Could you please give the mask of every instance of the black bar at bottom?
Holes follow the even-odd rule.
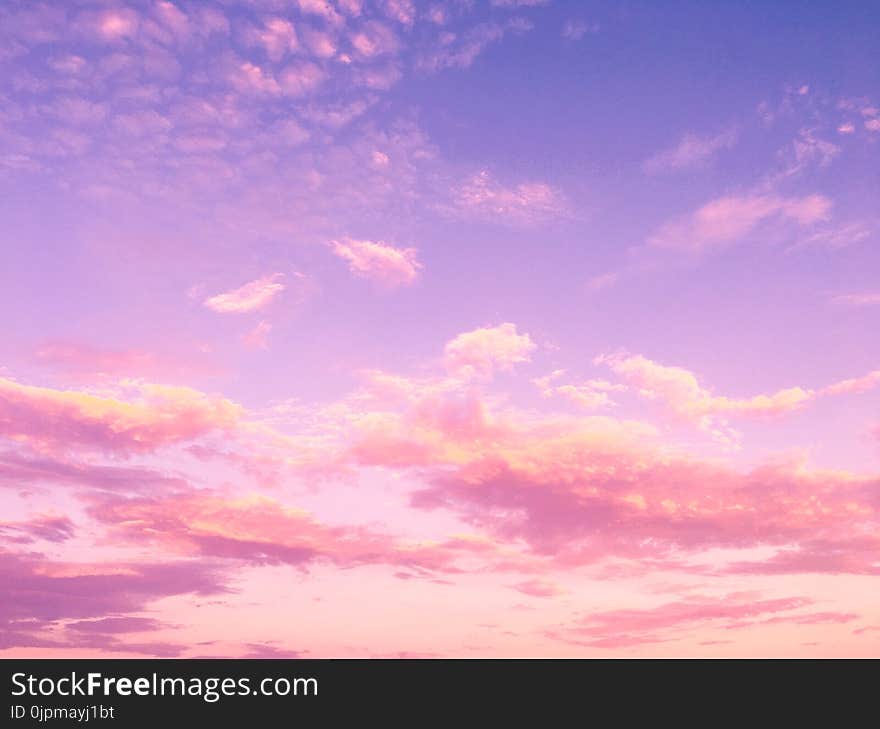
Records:
[[[4,700],[0,726],[79,725],[108,727],[291,726],[308,721],[323,727],[340,718],[369,726],[389,723],[416,726],[444,721],[470,726],[477,717],[547,726],[603,726],[664,724],[685,719],[705,726],[734,721],[761,726],[772,720],[788,725],[800,717],[841,726],[877,725],[878,661],[760,660],[268,660],[5,660],[1,661]]]

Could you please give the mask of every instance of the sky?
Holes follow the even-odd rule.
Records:
[[[562,0],[268,0],[7,2],[0,17],[0,656],[399,657],[880,656],[880,65],[880,4],[869,2],[566,2]]]

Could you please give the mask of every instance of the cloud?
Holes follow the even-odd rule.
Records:
[[[153,601],[170,596],[190,594],[207,595],[224,593],[228,590],[214,567],[205,563],[167,561],[161,564],[146,564],[113,562],[91,563],[56,562],[35,554],[24,555],[0,550],[0,648],[23,647],[83,648],[91,646],[118,651],[154,654],[177,654],[179,650],[165,644],[147,645],[130,645],[118,640],[118,635],[130,632],[142,632],[155,626],[125,615],[143,609]],[[57,628],[74,619],[71,632],[58,633]],[[106,636],[104,640],[86,637],[87,633]],[[110,633],[115,636],[115,640],[105,640]]]
[[[199,373],[206,374],[212,371],[205,365],[181,361],[141,349],[106,349],[82,342],[70,340],[52,340],[41,343],[33,352],[37,363],[79,378],[98,376],[155,376],[172,377]]]
[[[296,50],[299,44],[297,35],[292,23],[282,18],[275,17],[265,20],[261,28],[253,28],[245,32],[244,37],[249,44],[261,46],[272,61],[278,62],[289,53]]]
[[[369,60],[383,56],[395,55],[400,47],[400,42],[393,30],[383,23],[371,19],[349,35],[349,41],[356,55],[362,59]]]
[[[599,25],[595,23],[590,23],[580,20],[569,19],[564,22],[561,33],[563,38],[574,41],[582,39],[586,34],[596,34],[599,30]]]
[[[496,182],[486,169],[473,176],[453,190],[453,208],[458,214],[504,225],[523,226],[532,226],[569,216],[569,210],[567,200],[561,192],[543,182],[524,182],[512,187],[506,187]]]
[[[657,430],[643,423],[606,417],[573,417],[494,409],[472,394],[431,396],[411,401],[407,412],[362,414],[346,437],[349,457],[359,464],[399,470],[415,468],[424,484],[413,493],[411,505],[420,510],[448,510],[501,542],[523,540],[533,552],[559,566],[624,563],[634,570],[673,569],[702,575],[754,571],[874,574],[880,543],[874,536],[853,540],[853,534],[871,535],[880,523],[876,493],[878,479],[831,471],[812,471],[797,463],[776,463],[741,471],[721,463],[689,457],[659,444]],[[717,558],[701,564],[701,556],[714,549],[733,550],[726,564]],[[736,551],[760,548],[766,553],[758,560],[739,557]],[[747,407],[763,413],[766,403],[747,401]]]
[[[512,589],[532,597],[545,598],[555,597],[565,593],[565,591],[554,584],[544,580],[534,579],[512,585]]]
[[[700,384],[695,374],[683,368],[663,365],[639,355],[629,356],[605,356],[598,358],[597,362],[604,363],[631,385],[644,397],[663,401],[677,413],[688,418],[698,419],[710,415],[777,415],[798,409],[815,398],[816,392],[798,387],[786,388],[769,395],[763,394],[745,398],[735,398],[714,395]]]
[[[268,349],[268,336],[272,329],[272,325],[266,321],[261,321],[251,330],[242,336],[242,340],[246,347],[250,349],[260,349],[264,350]]]
[[[482,23],[460,34],[447,31],[440,34],[438,42],[420,55],[417,64],[420,69],[429,72],[435,72],[450,68],[462,69],[470,67],[483,51],[493,43],[501,40],[509,32],[519,33],[529,30],[530,26],[519,21],[510,21],[504,25],[493,22]]]
[[[543,397],[550,397],[557,396],[567,399],[585,409],[598,409],[615,406],[608,393],[627,391],[626,386],[599,379],[590,380],[580,385],[564,384],[552,384],[559,378],[565,374],[563,370],[556,370],[549,375],[534,379],[533,383],[537,386]]]
[[[480,328],[460,334],[446,344],[444,350],[444,359],[447,369],[451,372],[468,376],[472,374],[490,375],[495,371],[503,371],[511,369],[515,364],[529,361],[531,352],[537,347],[528,334],[519,334],[515,324],[507,322],[497,326]]]
[[[875,370],[863,376],[855,378],[849,378],[825,387],[820,394],[832,395],[858,393],[866,392],[880,385],[880,370]]]
[[[25,385],[0,377],[0,435],[29,443],[35,447],[58,450],[85,447],[102,451],[126,453],[145,453],[173,443],[189,440],[213,431],[231,429],[238,421],[242,411],[239,406],[223,398],[208,395],[190,388],[130,382],[111,397],[73,390],[61,390]]]
[[[535,552],[568,566],[624,560],[638,570],[674,569],[695,574],[824,572],[831,574],[876,574],[880,542],[874,537],[852,539],[853,532],[870,534],[880,519],[873,494],[878,480],[860,479],[845,474],[804,472],[790,466],[764,467],[744,473],[706,462],[666,456],[642,442],[615,442],[600,428],[564,431],[561,422],[553,436],[547,426],[529,436],[523,433],[501,435],[501,443],[473,455],[454,472],[437,472],[428,486],[414,494],[413,506],[425,509],[447,508],[501,540],[525,540]],[[765,547],[768,556],[750,560],[731,558],[700,565],[700,555],[714,549],[747,550]]]
[[[325,525],[307,513],[261,496],[227,498],[192,490],[162,498],[123,499],[104,495],[93,499],[89,512],[91,516],[109,527],[113,536],[119,540],[153,544],[179,554],[214,559],[235,560],[254,565],[290,565],[302,567],[321,562],[343,568],[378,564],[413,570],[416,576],[428,576],[434,571],[460,572],[459,563],[488,560],[497,567],[509,569],[511,563],[492,541],[479,538],[454,537],[439,541],[407,541],[363,527]]]
[[[207,298],[203,302],[206,307],[218,313],[247,313],[259,310],[266,306],[279,294],[285,289],[285,285],[279,281],[285,277],[280,273],[275,273],[247,283],[236,289]]]
[[[734,435],[726,426],[726,417],[765,417],[776,416],[799,410],[819,397],[865,392],[880,384],[880,371],[873,371],[861,377],[846,379],[817,390],[799,387],[784,388],[773,393],[738,398],[714,394],[701,384],[695,373],[683,368],[663,365],[642,356],[611,355],[598,357],[596,362],[606,364],[644,398],[663,402],[677,416],[693,422],[716,436],[722,443]]]
[[[648,240],[648,244],[654,247],[697,252],[719,247],[737,240],[753,231],[758,225],[767,221],[775,220],[806,226],[825,220],[830,215],[831,201],[821,195],[810,195],[802,197],[781,197],[773,195],[753,194],[752,195],[720,197],[709,202],[690,215],[679,218],[663,225]]]
[[[791,248],[798,248],[812,246],[816,246],[834,250],[842,249],[860,242],[870,237],[875,231],[875,225],[860,221],[838,226],[826,226],[817,230],[796,243]]]
[[[833,299],[835,302],[853,306],[863,306],[880,305],[880,292],[863,292],[861,293],[856,293],[836,295]]]
[[[491,0],[491,5],[497,7],[509,8],[526,7],[537,7],[549,4],[550,0]]]
[[[609,272],[591,277],[586,283],[586,287],[589,291],[596,292],[604,290],[612,287],[619,281],[619,274],[614,272]]]
[[[347,262],[350,270],[356,276],[369,279],[389,287],[411,285],[418,277],[422,265],[417,259],[417,251],[413,248],[397,248],[380,241],[358,240],[347,238],[330,243],[333,253]]]
[[[643,163],[643,170],[649,174],[654,174],[696,167],[705,164],[720,151],[731,148],[735,143],[738,135],[732,129],[711,137],[705,137],[687,133],[675,147],[660,152],[650,158]]]
[[[30,543],[37,540],[42,540],[57,543],[63,542],[73,537],[74,533],[74,523],[66,516],[46,514],[33,517],[25,521],[13,522],[0,522],[0,539],[15,543]]]
[[[0,451],[0,486],[19,489],[26,493],[42,488],[55,490],[60,487],[133,493],[145,491],[158,493],[179,488],[186,484],[178,477],[170,476],[159,471],[147,468],[78,463],[67,458],[58,459],[42,454],[24,454],[11,451]]]
[[[749,626],[774,623],[790,623],[796,625],[820,624],[826,622],[848,622],[858,618],[856,614],[835,612],[813,613],[796,612],[811,605],[813,601],[804,597],[765,599],[752,593],[735,593],[722,596],[695,596],[645,609],[618,609],[585,614],[570,625],[549,632],[550,637],[574,644],[610,649],[682,639],[701,629],[732,630]]]

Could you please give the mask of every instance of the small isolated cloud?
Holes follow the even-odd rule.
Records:
[[[523,182],[511,187],[505,186],[495,180],[487,170],[483,170],[474,175],[453,191],[453,205],[458,213],[506,225],[523,226],[535,225],[558,218],[565,217],[569,214],[567,201],[561,192],[543,182]]]
[[[619,274],[612,272],[602,274],[589,278],[586,284],[586,288],[590,291],[595,292],[601,291],[612,287],[616,284],[619,278]]]
[[[561,33],[562,37],[568,40],[579,40],[588,34],[593,34],[599,32],[599,25],[594,23],[590,23],[580,20],[569,19],[563,25]]]
[[[260,310],[269,304],[275,296],[282,292],[285,288],[284,284],[280,282],[285,276],[280,273],[275,273],[248,283],[236,289],[207,298],[203,303],[208,308],[218,313],[246,313]]]
[[[838,303],[854,306],[861,306],[880,305],[880,290],[873,292],[868,292],[844,294],[835,296],[833,300]]]
[[[423,265],[417,260],[417,250],[413,248],[398,248],[380,241],[358,240],[346,238],[329,244],[333,253],[347,262],[350,270],[355,276],[366,278],[390,287],[409,285],[415,282]]]
[[[830,199],[818,194],[801,197],[784,197],[773,195],[754,194],[739,196],[735,195],[718,198],[707,203],[693,213],[668,222],[648,239],[648,244],[653,247],[694,251],[695,252],[717,247],[730,243],[749,233],[760,224],[775,219],[806,227],[828,218],[832,205]]]
[[[246,347],[250,349],[268,349],[268,336],[272,329],[272,325],[266,321],[261,321],[251,330],[242,336],[242,340]]]
[[[490,375],[497,370],[509,370],[517,363],[529,361],[531,352],[537,347],[528,334],[519,334],[514,323],[504,323],[494,327],[480,328],[460,334],[446,344],[444,351],[444,362],[451,372],[465,376],[475,374]]]
[[[675,147],[659,152],[643,163],[643,170],[649,174],[655,174],[695,167],[705,164],[721,150],[731,148],[735,143],[737,138],[736,131],[729,130],[710,137],[687,134],[682,139]]]

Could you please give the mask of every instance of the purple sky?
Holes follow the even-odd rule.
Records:
[[[227,0],[189,2],[4,2],[0,10],[0,213],[4,236],[0,290],[0,655],[330,655],[876,655],[880,644],[880,342],[880,165],[880,7],[875,3],[597,3],[532,0]]]

